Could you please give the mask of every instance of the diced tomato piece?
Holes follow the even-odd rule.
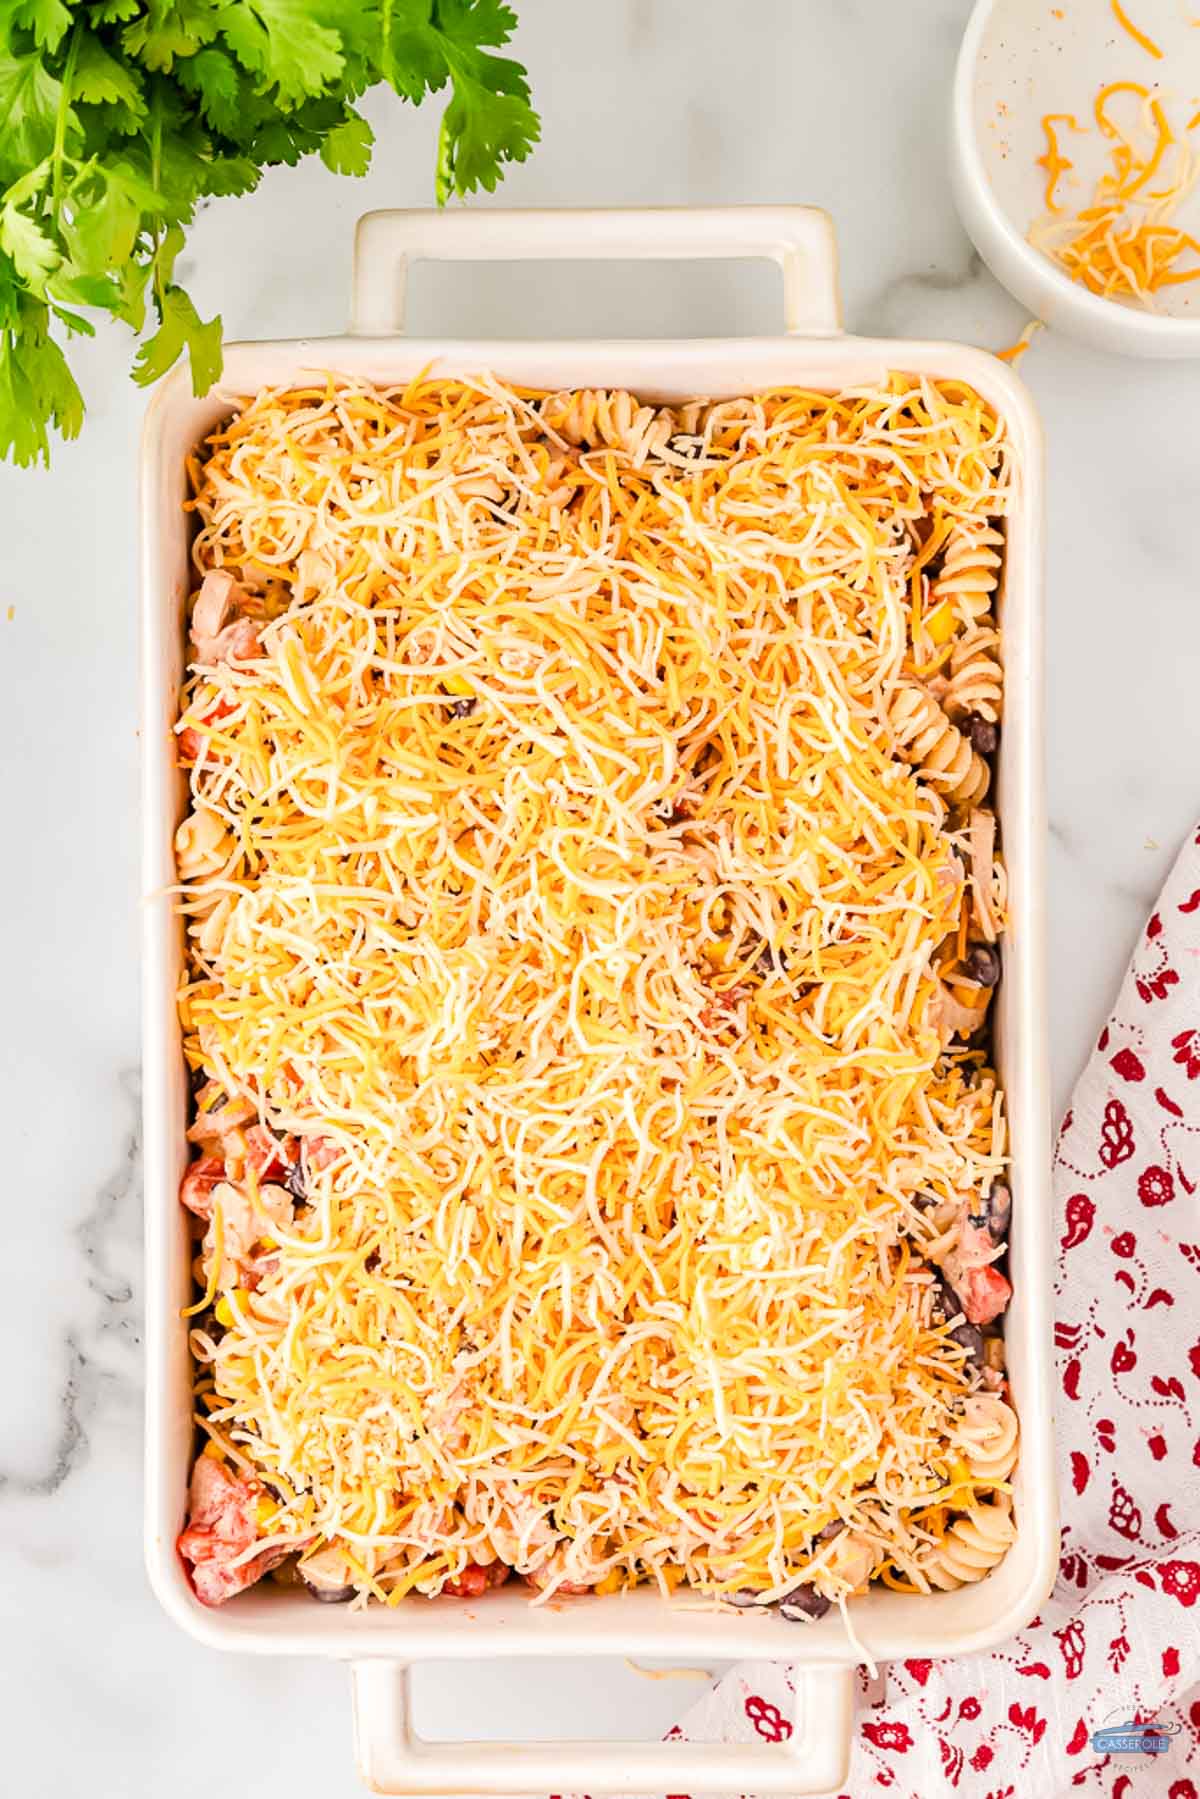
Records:
[[[968,1322],[981,1326],[989,1324],[1005,1310],[1012,1293],[1011,1284],[993,1265],[968,1269],[961,1280],[960,1296]]]
[[[509,1566],[499,1561],[486,1565],[468,1563],[460,1574],[448,1580],[442,1588],[443,1593],[450,1596],[464,1598],[474,1598],[491,1588],[504,1584],[511,1572]]]
[[[220,696],[201,716],[198,726],[187,725],[177,734],[179,759],[187,763],[198,760],[207,740],[207,736],[202,727],[231,714],[235,710],[234,703]]]
[[[278,1138],[266,1127],[256,1123],[245,1131],[246,1163],[262,1180],[277,1180],[295,1163],[295,1141],[289,1137]]]
[[[274,1546],[245,1561],[232,1565],[257,1539],[256,1503],[262,1490],[260,1482],[239,1477],[214,1458],[201,1455],[194,1465],[190,1489],[188,1524],[176,1540],[180,1555],[191,1565],[189,1570],[196,1595],[205,1605],[217,1606],[249,1587],[303,1544],[295,1542]]]
[[[205,1604],[218,1604],[251,1583],[258,1575],[251,1572],[253,1561],[232,1569],[228,1564],[253,1545],[258,1531],[254,1514],[260,1484],[237,1477],[220,1462],[202,1455],[194,1466],[190,1490],[189,1521],[176,1542],[180,1553],[190,1564],[195,1592]]]

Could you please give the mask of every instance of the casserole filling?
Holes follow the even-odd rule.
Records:
[[[177,741],[191,799],[176,839],[188,964],[179,1000],[195,1104],[181,1198],[194,1220],[196,1418],[203,1440],[180,1548],[200,1599],[217,1604],[270,1570],[327,1600],[475,1594],[516,1574],[542,1597],[651,1582],[810,1619],[876,1580],[924,1592],[981,1577],[1008,1547],[1017,1438],[997,1324],[1008,1298],[1005,1117],[987,1035],[1006,897],[989,792],[1003,709],[996,599],[1013,471],[1001,424],[968,387],[905,377],[834,395],[793,389],[664,407],[618,392],[530,393],[486,375],[379,390],[337,382],[259,394],[212,437],[193,467],[196,585]]]

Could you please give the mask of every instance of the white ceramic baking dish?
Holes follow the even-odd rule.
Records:
[[[1007,668],[1006,716],[997,792],[1010,885],[1012,920],[998,1005],[999,1064],[1008,1093],[1013,1157],[1012,1305],[1008,1317],[1009,1370],[1022,1430],[1015,1547],[984,1583],[929,1598],[874,1590],[851,1607],[856,1630],[874,1657],[961,1655],[998,1642],[1026,1623],[1051,1587],[1057,1556],[1050,1380],[1050,1160],[1044,983],[1041,662],[1042,445],[1027,391],[1002,362],[958,344],[857,339],[841,335],[830,220],[814,209],[790,207],[676,211],[375,213],[359,223],[351,334],[338,339],[232,345],[221,390],[197,401],[182,369],[161,385],[147,412],[142,459],[142,720],[144,767],[144,1002],[147,1324],[146,1540],[150,1580],[169,1614],[205,1644],[247,1653],[327,1655],[352,1662],[359,1764],[369,1785],[385,1793],[653,1792],[803,1794],[839,1787],[848,1756],[853,1668],[859,1658],[836,1611],[810,1627],[744,1610],[731,1616],[665,1601],[649,1591],[532,1606],[516,1585],[471,1604],[453,1598],[350,1613],[267,1583],[216,1611],[195,1601],[173,1546],[182,1523],[193,1440],[184,1306],[189,1298],[189,1236],[176,1191],[186,1161],[187,1090],[174,997],[181,966],[182,931],[168,890],[175,877],[172,838],[185,798],[171,736],[184,658],[183,609],[190,582],[184,458],[244,394],[321,370],[398,383],[432,363],[451,372],[489,368],[510,379],[542,387],[623,386],[650,397],[733,396],[783,382],[831,390],[878,379],[890,368],[971,383],[1005,419],[1018,469],[1001,604]],[[781,1659],[796,1666],[797,1718],[789,1743],[715,1747],[668,1743],[426,1743],[411,1732],[406,1668],[415,1660],[486,1655]],[[746,340],[521,343],[413,340],[402,336],[406,266],[416,258],[772,258],[783,270],[786,336]]]

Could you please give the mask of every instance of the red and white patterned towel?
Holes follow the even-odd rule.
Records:
[[[1181,851],[1061,1128],[1055,1161],[1058,1426],[1063,1542],[1060,1576],[1040,1618],[1018,1637],[984,1657],[892,1663],[861,1683],[847,1799],[882,1791],[903,1799],[1054,1799],[1078,1790],[1119,1799],[1200,1799],[1200,1115],[1200,837],[1198,830]],[[787,1670],[775,1663],[746,1663],[719,1681],[670,1733],[701,1742],[790,1736]],[[1164,1754],[1095,1754],[1090,1733],[1124,1714],[1183,1726]]]

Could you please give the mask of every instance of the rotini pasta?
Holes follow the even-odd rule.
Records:
[[[969,628],[954,644],[950,659],[950,679],[941,700],[942,709],[956,722],[971,714],[991,724],[998,723],[1001,713],[1003,682],[1003,673],[999,658],[999,634],[990,624],[980,623]]]
[[[819,1593],[835,1600],[864,1591],[876,1568],[884,1558],[879,1549],[863,1534],[848,1529],[837,1535],[832,1544],[816,1561],[810,1572],[812,1583]]]
[[[920,767],[925,777],[951,800],[963,806],[980,802],[986,794],[991,777],[988,765],[921,683],[907,679],[898,685],[888,714],[898,750],[905,760]]]
[[[955,618],[963,625],[973,625],[991,613],[1002,565],[1003,535],[991,526],[986,524],[951,529],[941,569],[931,586],[931,603],[935,606],[949,600]]]
[[[918,1584],[935,1590],[950,1591],[982,1579],[997,1566],[1013,1543],[1016,1533],[1008,1496],[1001,1496],[953,1516],[940,1542],[927,1548],[914,1561],[911,1571]]]
[[[603,446],[624,451],[636,468],[665,447],[676,430],[676,421],[669,411],[642,405],[626,390],[582,390],[556,393],[541,403],[541,415],[546,424],[569,444],[586,448]]]
[[[180,877],[183,881],[204,881],[224,867],[231,846],[224,822],[215,810],[202,805],[194,808],[179,826],[175,838],[176,859]]]
[[[979,1485],[994,1485],[1007,1479],[1016,1464],[1018,1449],[1018,1423],[1015,1411],[998,1393],[978,1393],[964,1401],[964,1415],[956,1439],[967,1461],[973,1480]]]

